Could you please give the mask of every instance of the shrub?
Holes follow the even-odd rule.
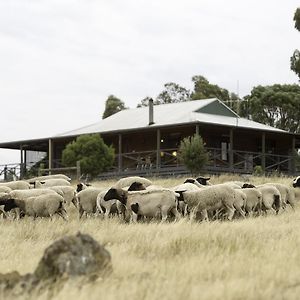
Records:
[[[264,175],[264,171],[261,165],[256,165],[254,168],[253,175],[258,176],[262,176]]]
[[[63,165],[72,167],[75,166],[77,161],[80,161],[80,164],[82,173],[88,174],[93,177],[101,173],[110,169],[113,165],[115,156],[114,149],[112,146],[107,146],[102,139],[99,134],[92,134],[88,135],[83,135],[79,136],[76,140],[68,144],[63,151],[62,156],[62,161]]]
[[[202,139],[200,135],[196,134],[193,136],[191,136],[183,139],[180,144],[178,152],[178,156],[180,161],[184,164],[191,173],[195,174],[199,173],[208,162],[209,160],[209,154],[205,148],[205,144]]]

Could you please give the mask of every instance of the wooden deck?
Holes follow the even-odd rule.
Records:
[[[291,156],[274,154],[265,154],[257,152],[253,152],[239,151],[235,150],[231,151],[218,148],[206,148],[209,152],[210,158],[209,164],[204,168],[203,173],[212,174],[228,173],[247,174],[254,174],[256,166],[260,166],[265,172],[265,174],[273,173],[294,175],[299,174],[300,167],[296,163],[295,157]],[[181,162],[178,161],[177,154],[177,149],[172,149],[161,149],[159,152],[155,150],[151,151],[123,153],[116,156],[115,166],[110,171],[99,174],[98,179],[129,176],[176,176],[190,173]],[[25,164],[14,164],[0,165],[0,173],[1,179],[12,180],[23,178],[27,175],[23,170],[28,170],[34,163]],[[61,161],[57,160],[53,161],[52,173],[57,173],[62,167]],[[78,178],[78,174],[74,174],[68,173],[68,175],[74,178]],[[46,163],[43,168],[49,168]]]

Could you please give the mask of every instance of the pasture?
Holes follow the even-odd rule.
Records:
[[[84,218],[79,221],[77,210],[73,207],[69,208],[70,221],[64,222],[61,218],[32,220],[29,216],[17,221],[0,219],[1,239],[0,274],[16,270],[23,274],[34,270],[45,248],[55,240],[65,235],[74,234],[79,230],[90,235],[106,247],[112,256],[113,274],[81,287],[75,283],[66,285],[54,299],[58,299],[159,299],[299,299],[300,287],[300,208],[298,203],[295,211],[288,209],[277,216],[273,215],[230,221],[196,222],[183,219],[177,222],[162,223],[155,221],[149,223],[127,224],[121,221],[116,217],[105,220],[101,218]],[[292,178],[257,178],[250,179],[255,184],[269,182],[278,182],[290,184]],[[155,184],[170,187],[182,182],[182,178],[152,179]],[[212,178],[211,183],[219,183],[224,181],[241,179],[237,177],[221,176]],[[93,182],[95,186],[111,186],[113,181]],[[48,299],[48,294],[43,294],[33,299]]]

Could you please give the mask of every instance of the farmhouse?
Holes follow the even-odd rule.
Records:
[[[206,172],[229,172],[252,173],[256,165],[268,172],[274,170],[291,174],[296,172],[294,151],[300,146],[299,136],[294,134],[240,117],[219,99],[210,99],[159,105],[154,105],[150,100],[149,107],[144,107],[124,110],[96,123],[51,137],[38,139],[0,143],[0,148],[21,150],[21,167],[33,162],[28,161],[28,151],[38,151],[47,153],[49,169],[60,167],[62,152],[66,145],[80,135],[85,134],[100,133],[106,144],[112,144],[116,151],[116,160],[114,169],[110,173],[111,175],[175,173],[187,172],[177,159],[177,150],[180,142],[183,138],[197,133],[201,135],[210,153],[211,159]]]

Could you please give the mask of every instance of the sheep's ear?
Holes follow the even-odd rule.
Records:
[[[140,204],[136,203],[131,205],[131,209],[134,213],[138,214],[139,206],[139,205]]]
[[[86,182],[86,186],[93,186],[91,184],[87,183]]]
[[[184,183],[193,183],[196,181],[193,179],[189,178],[185,180]]]
[[[45,181],[40,181],[41,184],[45,184]]]
[[[187,191],[186,190],[184,191],[176,191],[174,192],[179,194],[179,198],[178,196],[177,199],[179,201],[184,201],[183,193]]]

